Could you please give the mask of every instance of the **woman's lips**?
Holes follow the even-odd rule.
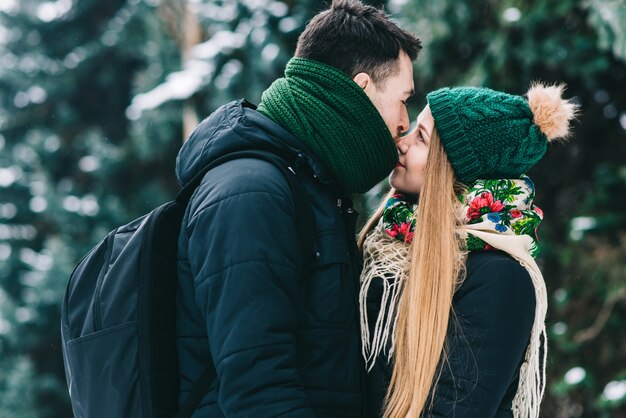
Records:
[[[405,166],[400,162],[398,162],[396,166],[396,168],[402,167],[400,168],[405,168]]]

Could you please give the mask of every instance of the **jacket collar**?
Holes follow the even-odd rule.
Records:
[[[182,185],[186,184],[191,178],[205,166],[217,158],[228,153],[248,149],[261,149],[279,152],[283,154],[293,155],[296,168],[309,171],[314,179],[328,187],[335,189],[335,182],[328,169],[324,167],[304,143],[285,129],[257,111],[256,106],[243,98],[226,104],[219,108],[200,123],[194,130],[181,148],[176,161],[176,174],[179,181]]]

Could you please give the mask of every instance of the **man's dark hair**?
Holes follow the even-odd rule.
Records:
[[[414,61],[422,47],[420,38],[398,27],[382,10],[363,4],[357,0],[334,0],[329,9],[317,14],[308,24],[298,40],[295,56],[315,60],[336,67],[352,78],[357,74],[363,72],[369,74],[373,81],[378,85],[389,77],[395,75],[398,70],[398,60],[401,49]]]

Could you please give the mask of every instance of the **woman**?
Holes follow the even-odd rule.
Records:
[[[570,120],[576,115],[576,106],[561,98],[563,86],[533,85],[525,98],[483,88],[443,88],[427,95],[428,104],[419,116],[417,129],[398,141],[399,163],[390,176],[392,190],[361,232],[359,241],[364,257],[360,300],[364,355],[370,371],[368,385],[371,415],[397,418],[409,416],[464,417],[537,417],[545,385],[546,340],[544,323],[547,302],[545,284],[534,258],[538,250],[535,231],[544,214],[533,204],[534,186],[525,173],[544,156],[549,140],[568,137]]]

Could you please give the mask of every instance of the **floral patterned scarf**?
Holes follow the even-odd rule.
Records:
[[[533,240],[529,252],[535,258],[540,250],[537,241],[536,230],[543,218],[543,213],[540,208],[533,204],[535,193],[535,186],[529,177],[524,175],[519,179],[476,180],[468,189],[466,194],[458,198],[464,203],[463,210],[467,224],[472,225],[472,229],[495,232],[506,235],[527,235]],[[417,203],[415,198],[400,194],[396,194],[387,201],[382,217],[382,227],[389,236],[405,243],[410,243],[413,238],[416,219]],[[467,237],[467,249],[471,251],[492,250],[491,246],[481,239],[469,233]]]

